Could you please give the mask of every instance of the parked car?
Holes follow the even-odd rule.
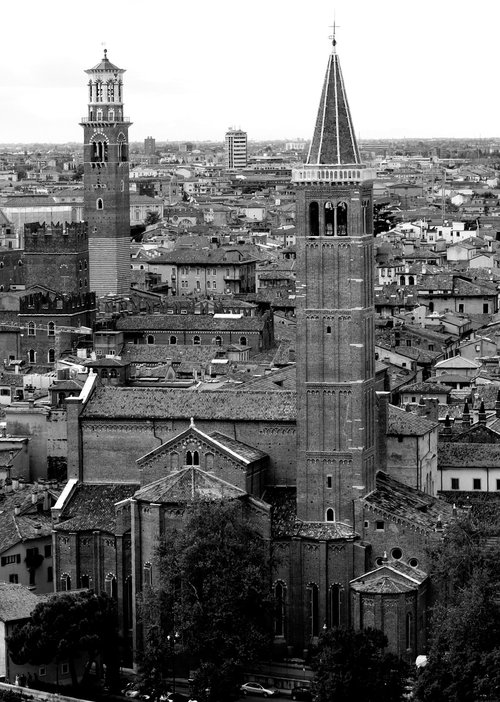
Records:
[[[139,700],[149,700],[151,695],[142,692],[136,687],[131,687],[121,692],[126,696],[126,697]]]
[[[276,695],[278,691],[276,689],[268,688],[257,682],[247,682],[242,685],[240,689],[244,696],[249,694],[261,696],[266,698],[271,697]]]
[[[312,692],[310,687],[304,685],[300,685],[292,688],[291,693],[291,700],[302,700],[306,702],[312,702]]]

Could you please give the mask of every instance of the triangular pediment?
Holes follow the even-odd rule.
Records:
[[[199,429],[192,420],[189,427],[135,461],[141,469],[153,463],[159,458],[170,455],[174,452],[184,454],[189,447],[209,448],[215,455],[220,454],[243,467],[263,459],[268,455],[263,452],[219,432],[206,433]],[[185,464],[182,455],[179,465]]]
[[[393,594],[412,591],[417,589],[427,579],[427,574],[420,570],[398,560],[392,560],[384,563],[375,569],[364,574],[350,581],[350,586],[353,590],[361,592],[376,592],[380,593]]]

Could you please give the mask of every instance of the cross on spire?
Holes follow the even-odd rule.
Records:
[[[339,25],[336,24],[335,16],[334,18],[333,25],[330,25],[331,30],[332,28],[332,33],[329,37],[330,40],[332,40],[332,45],[335,52],[336,42],[336,30]]]

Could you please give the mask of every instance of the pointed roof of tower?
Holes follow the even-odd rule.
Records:
[[[107,57],[107,49],[104,49],[104,55],[101,61],[93,67],[85,71],[87,73],[96,71],[115,72],[123,73],[125,69],[120,69],[115,65],[111,63]]]
[[[336,50],[336,40],[333,36],[333,48],[329,58],[319,106],[315,128],[308,155],[307,164],[346,165],[360,164],[361,162],[339,60]]]

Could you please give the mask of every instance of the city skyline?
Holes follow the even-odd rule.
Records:
[[[54,143],[82,141],[80,119],[85,113],[87,99],[85,70],[98,63],[106,47],[111,61],[125,70],[125,111],[133,123],[130,141],[141,141],[150,134],[160,141],[223,141],[225,131],[232,126],[246,130],[249,140],[309,139],[317,106],[319,83],[331,49],[330,38],[335,10],[338,47],[358,138],[485,138],[498,136],[496,110],[498,101],[491,78],[495,64],[495,31],[500,15],[500,6],[490,0],[473,9],[463,1],[421,2],[411,15],[402,16],[400,3],[384,0],[376,5],[364,1],[353,6],[346,0],[315,0],[307,13],[297,0],[254,1],[251,12],[237,11],[229,0],[215,0],[211,3],[194,0],[188,12],[151,0],[141,3],[141,15],[131,14],[127,2],[121,15],[114,7],[101,4],[96,11],[75,13],[74,8],[59,0],[51,0],[43,6],[31,1],[4,8],[6,33],[4,48],[5,59],[0,70],[0,97],[3,107],[1,143]]]

